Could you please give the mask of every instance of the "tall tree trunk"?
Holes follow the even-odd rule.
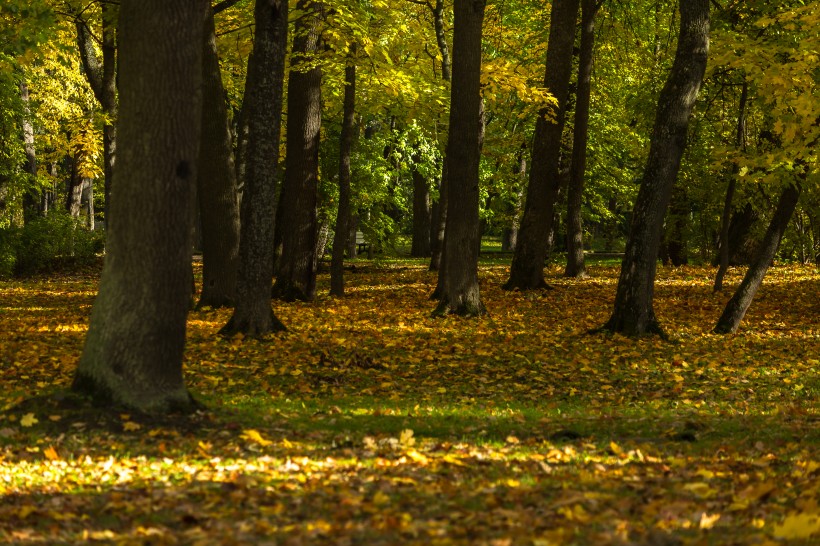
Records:
[[[592,69],[593,65],[595,18],[600,5],[599,0],[581,0],[582,20],[575,116],[570,181],[568,191],[567,218],[567,262],[564,274],[567,277],[586,278],[584,258],[582,212],[584,182],[586,166]]]
[[[687,233],[691,206],[685,187],[675,186],[672,190],[671,197],[660,246],[660,255],[662,263],[678,267],[688,263],[687,240]]]
[[[722,292],[724,275],[728,269],[730,256],[729,241],[729,231],[732,209],[732,205],[736,184],[736,177],[740,169],[735,164],[727,189],[721,221],[720,239],[718,244],[719,254],[719,266],[714,283],[713,292]],[[746,118],[746,108],[748,97],[748,83],[744,78],[740,100],[736,134],[736,145],[739,150],[745,150]]]
[[[790,185],[783,190],[779,199],[776,210],[765,235],[758,249],[757,255],[736,291],[726,306],[714,329],[714,333],[734,333],[745,315],[765,275],[775,256],[784,232],[795,209],[800,195],[800,186]]]
[[[270,302],[270,293],[273,276],[273,245],[275,206],[276,166],[278,162],[287,36],[288,2],[284,0],[256,0],[254,16],[256,30],[253,51],[250,57],[243,106],[247,113],[248,135],[246,174],[240,212],[241,216],[240,229],[239,264],[234,314],[220,332],[227,335],[238,333],[253,336],[259,336],[286,329],[273,313]]]
[[[526,290],[546,287],[543,270],[548,251],[548,241],[553,229],[555,204],[560,186],[559,163],[572,64],[572,55],[579,4],[579,0],[553,0],[546,64],[545,86],[558,102],[553,109],[545,109],[540,112],[536,124],[526,202],[510,273],[510,278],[502,288],[509,290]]]
[[[119,194],[113,205],[108,234],[108,251],[98,296],[94,305],[84,349],[72,387],[107,405],[122,405],[149,413],[191,408],[192,400],[183,381],[182,366],[187,314],[190,305],[191,223],[199,141],[202,37],[207,1],[201,0],[173,4],[164,0],[121,0],[121,114],[119,119],[120,161],[113,187]]]
[[[202,98],[203,102],[197,197],[200,211],[203,259],[203,287],[197,307],[209,306],[215,308],[234,305],[239,259],[239,213],[232,145],[227,108],[219,63],[214,24],[214,14],[210,9],[206,21],[203,49],[203,79]]]
[[[681,16],[677,50],[670,74],[658,100],[658,107],[646,166],[635,205],[617,289],[613,314],[603,328],[611,331],[634,335],[649,333],[663,333],[654,313],[653,305],[654,283],[662,224],[687,140],[688,121],[699,91],[705,70],[709,46],[709,0],[681,0],[679,7]]]
[[[349,237],[351,221],[351,152],[354,138],[356,78],[355,48],[351,47],[350,56],[345,71],[345,85],[343,107],[343,119],[340,140],[339,189],[339,202],[335,229],[331,265],[331,283],[330,294],[336,296],[344,296],[344,280],[343,263],[345,251]]]
[[[418,170],[414,165],[412,168],[413,192],[413,226],[412,237],[411,256],[416,257],[427,257],[431,256],[430,240],[431,224],[430,192],[427,180]]]
[[[82,152],[77,151],[70,157],[71,165],[70,175],[65,197],[65,210],[74,218],[78,218],[80,214],[82,198],[82,190],[86,179],[81,177],[79,171],[79,166],[82,160]]]
[[[482,28],[486,0],[456,0],[454,7],[454,38],[453,55],[457,62],[454,67],[449,124],[450,130],[446,154],[449,162],[447,181],[448,203],[445,251],[446,255],[446,285],[442,300],[435,311],[437,315],[452,313],[469,316],[487,313],[480,297],[478,280],[479,222],[479,164],[483,122],[480,86]]]
[[[517,161],[513,166],[512,171],[517,179],[512,191],[513,197],[511,209],[511,218],[509,227],[504,230],[502,241],[502,251],[514,251],[517,245],[518,235],[520,224],[523,194],[523,190],[526,184],[527,168],[527,160],[526,156],[527,146],[524,142],[517,156]]]
[[[27,82],[21,82],[19,86],[21,99],[23,106],[23,114],[21,122],[23,137],[24,152],[26,159],[24,167],[25,172],[30,176],[30,187],[26,188],[23,205],[24,222],[28,223],[43,212],[40,208],[41,199],[38,193],[40,189],[36,187],[38,170],[34,135],[34,131],[31,119],[29,105],[29,92]]]
[[[317,214],[319,151],[321,119],[321,92],[322,70],[319,66],[307,67],[319,49],[321,40],[319,27],[323,9],[322,3],[312,0],[300,0],[296,8],[305,15],[298,19],[295,30],[291,68],[288,83],[287,145],[285,163],[285,176],[281,199],[284,231],[282,235],[282,254],[278,268],[278,275],[271,296],[288,301],[300,300],[309,301],[315,297],[317,260],[316,256],[318,231]]]

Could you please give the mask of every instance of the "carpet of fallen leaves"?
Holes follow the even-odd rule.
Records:
[[[347,297],[272,306],[290,330],[265,341],[216,337],[231,312],[207,309],[191,312],[185,368],[188,385],[206,408],[193,415],[157,419],[92,408],[64,393],[80,354],[98,279],[92,274],[0,283],[0,408],[0,542],[16,544],[98,542],[124,544],[420,544],[552,545],[817,544],[820,539],[820,297],[820,275],[815,268],[782,266],[772,269],[737,335],[720,336],[709,333],[729,294],[711,293],[712,268],[660,268],[655,307],[671,341],[587,333],[609,318],[618,268],[592,267],[589,280],[566,280],[550,269],[553,290],[531,293],[500,291],[508,268],[493,265],[481,269],[482,294],[491,315],[478,319],[430,318],[433,274],[410,262],[392,266],[367,265],[347,274]],[[738,284],[742,270],[733,270],[727,280],[729,291]]]

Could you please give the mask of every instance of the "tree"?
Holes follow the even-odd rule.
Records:
[[[446,187],[448,193],[447,230],[444,252],[446,253],[445,290],[440,303],[435,311],[437,315],[452,313],[469,316],[487,313],[480,297],[477,271],[480,240],[479,223],[479,162],[483,126],[480,87],[482,30],[485,0],[456,0],[454,7],[454,37],[453,54],[454,60],[449,125],[450,131],[446,154],[449,164]]]
[[[252,336],[259,336],[286,329],[273,313],[270,302],[270,293],[273,276],[273,240],[276,166],[278,162],[285,60],[287,41],[287,0],[256,0],[254,13],[256,36],[249,62],[243,110],[247,111],[248,129],[244,190],[240,211],[241,217],[238,278],[234,313],[229,321],[219,332],[224,335],[239,333]]]
[[[653,310],[653,292],[662,224],[687,140],[688,122],[698,94],[706,67],[709,45],[709,0],[680,0],[680,29],[676,54],[670,74],[659,98],[648,158],[634,210],[617,289],[613,314],[603,328],[607,330],[633,335],[652,333],[663,334]]]
[[[173,3],[162,0],[123,0],[120,9],[121,107],[119,121],[120,156],[113,186],[119,197],[112,203],[108,233],[108,253],[84,348],[72,387],[108,405],[123,405],[148,413],[190,408],[193,403],[182,377],[182,362],[188,309],[190,304],[191,223],[199,141],[202,38],[207,0]]]
[[[756,258],[749,268],[743,280],[727,304],[714,329],[714,333],[734,333],[745,315],[776,253],[786,228],[797,204],[800,194],[800,185],[789,185],[782,192],[770,224],[758,250]]]
[[[203,261],[203,283],[198,306],[209,306],[215,308],[234,305],[239,255],[239,205],[237,199],[235,171],[231,136],[216,43],[213,9],[210,9],[206,20],[203,59],[203,108],[197,194],[201,220]]]
[[[546,288],[543,271],[548,249],[548,242],[553,226],[554,207],[560,185],[559,176],[559,161],[572,63],[572,55],[579,4],[579,0],[554,0],[552,6],[544,85],[555,98],[555,107],[551,110],[545,108],[540,111],[536,124],[526,201],[508,281],[504,285],[504,290]]]
[[[302,15],[296,23],[288,86],[287,140],[285,164],[285,176],[280,204],[282,252],[277,269],[277,278],[272,291],[272,296],[287,301],[302,300],[309,301],[315,297],[316,285],[318,220],[317,215],[319,151],[321,120],[321,92],[322,70],[313,57],[319,50],[321,40],[320,29],[323,7],[321,2],[310,0],[300,0],[296,7]]]
[[[356,71],[355,58],[351,58],[345,68],[345,80],[343,110],[343,120],[339,144],[340,148],[339,167],[339,202],[333,244],[331,271],[331,295],[340,296],[344,295],[343,261],[349,235],[351,222],[351,151],[354,138],[356,87]],[[351,46],[350,57],[354,57],[356,48]]]
[[[595,17],[600,5],[599,0],[581,0],[582,18],[577,90],[576,100],[570,182],[568,190],[567,221],[567,262],[564,275],[568,277],[585,278],[586,274],[584,260],[582,212],[583,193],[587,151],[589,115],[595,32]]]

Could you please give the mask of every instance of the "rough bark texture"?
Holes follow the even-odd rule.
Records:
[[[729,233],[732,205],[736,184],[737,167],[735,166],[727,188],[721,220],[721,227],[718,245],[719,259],[718,257],[719,266],[714,282],[713,291],[718,292],[722,291],[724,277],[729,265],[730,254],[729,243]],[[741,150],[745,150],[746,116],[746,108],[748,97],[748,83],[744,80],[740,100],[736,134],[736,147]]]
[[[553,0],[546,64],[545,86],[557,101],[555,108],[540,112],[536,125],[530,169],[530,175],[524,214],[522,219],[509,279],[502,288],[509,290],[517,289],[526,290],[546,287],[543,270],[549,248],[548,241],[552,230],[555,205],[560,184],[559,175],[559,162],[572,63],[572,57],[579,0]]]
[[[351,58],[345,70],[345,88],[343,106],[343,120],[340,138],[339,195],[339,202],[334,236],[331,266],[331,281],[330,294],[336,296],[344,296],[344,279],[343,264],[345,251],[348,241],[351,223],[351,151],[354,137],[356,78],[356,70],[355,59]]]
[[[680,31],[675,59],[668,79],[660,95],[647,162],[635,205],[617,289],[613,314],[603,329],[633,335],[649,333],[663,333],[654,314],[653,305],[654,284],[662,224],[687,140],[688,122],[698,94],[705,69],[709,44],[709,0],[680,0]]]
[[[276,167],[278,161],[285,59],[287,40],[287,0],[257,0],[254,13],[255,23],[255,36],[253,52],[250,57],[244,102],[248,123],[248,142],[246,152],[246,174],[240,211],[241,217],[238,277],[234,315],[221,330],[222,334],[242,333],[251,336],[259,336],[286,329],[275,316],[270,305],[270,293],[273,276],[273,237],[275,213],[275,189]]]
[[[277,270],[277,277],[271,296],[288,301],[300,300],[307,301],[314,299],[316,290],[318,221],[317,216],[319,153],[321,118],[321,92],[322,70],[317,66],[310,67],[310,62],[320,46],[319,26],[322,13],[322,3],[310,0],[301,0],[296,7],[305,14],[296,23],[290,75],[288,85],[287,143],[285,165],[285,176],[280,205],[282,209],[282,253]]]
[[[216,43],[213,12],[207,16],[203,52],[203,108],[197,196],[200,211],[203,259],[203,287],[197,307],[209,306],[215,308],[234,305],[239,259],[239,210],[236,192],[235,167],[233,161],[232,141]]]
[[[791,185],[784,189],[779,199],[776,210],[765,235],[760,245],[756,258],[749,268],[741,283],[725,308],[714,329],[714,333],[734,333],[745,315],[765,275],[775,256],[784,232],[795,209],[800,195],[800,187]]]
[[[72,386],[102,403],[131,407],[144,412],[164,412],[176,409],[188,409],[194,404],[183,382],[182,367],[187,312],[190,304],[191,222],[201,114],[200,86],[203,23],[208,3],[204,0],[171,3],[164,0],[123,0],[121,4],[121,114],[119,119],[120,165],[113,185],[119,198],[111,205],[106,261],[82,356]]]
[[[453,83],[451,91],[450,132],[447,148],[448,165],[447,188],[448,193],[447,230],[445,249],[446,257],[445,292],[435,314],[452,313],[469,316],[487,313],[480,297],[478,280],[479,222],[479,166],[482,126],[480,86],[482,29],[485,0],[456,0],[454,8],[454,35],[453,56],[457,62],[453,68]]]
[[[581,5],[582,19],[577,91],[574,124],[574,129],[571,169],[568,191],[567,216],[567,261],[564,275],[568,277],[583,278],[587,276],[585,269],[583,239],[582,209],[587,150],[592,71],[593,65],[595,18],[600,5],[597,0],[582,0]]]

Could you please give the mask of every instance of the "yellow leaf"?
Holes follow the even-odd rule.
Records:
[[[375,492],[373,499],[373,503],[377,505],[382,505],[386,504],[390,502],[390,497],[382,491]]]
[[[426,465],[430,460],[424,455],[420,453],[414,449],[409,449],[406,454],[411,460],[422,465]]]
[[[784,519],[783,523],[774,527],[774,534],[775,538],[784,539],[801,539],[808,538],[816,533],[820,532],[820,514],[801,513],[799,514],[791,514]]]
[[[127,432],[140,430],[143,427],[139,424],[134,422],[128,421],[124,423],[123,424],[123,430]]]
[[[35,417],[33,413],[26,413],[20,420],[20,425],[23,427],[30,427],[39,422],[37,418]]]
[[[399,440],[400,444],[405,447],[412,447],[415,443],[415,438],[413,438],[413,431],[410,429],[406,429],[401,432]]]
[[[48,419],[54,422],[60,421],[62,418],[62,416],[60,415],[50,415]]]
[[[700,529],[711,529],[715,524],[721,517],[721,514],[708,514],[705,512],[703,512],[700,519],[699,525]]]
[[[613,453],[614,454],[618,456],[623,455],[623,450],[618,444],[613,441],[611,441],[609,445],[610,449]]]
[[[241,436],[245,440],[254,442],[262,446],[266,446],[272,444],[273,442],[264,438],[257,430],[252,429],[244,430]]]

